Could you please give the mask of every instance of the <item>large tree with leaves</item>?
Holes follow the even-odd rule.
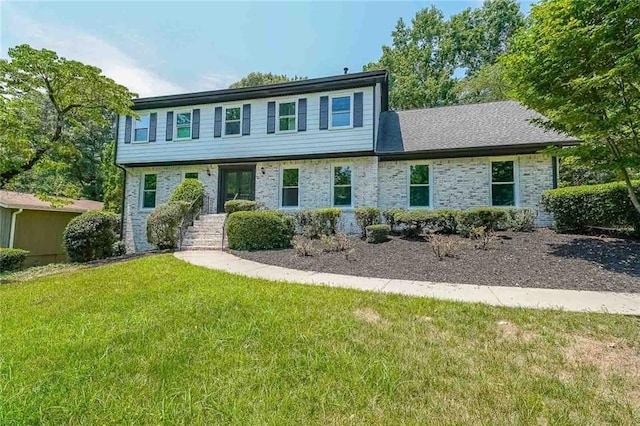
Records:
[[[307,77],[297,76],[290,77],[283,74],[282,75],[269,73],[251,72],[240,80],[230,85],[230,89],[236,88],[251,87],[256,86],[274,84],[307,79]]]
[[[636,1],[610,0],[596,2],[588,0],[545,0],[531,9],[526,28],[518,34],[512,45],[512,51],[504,59],[507,76],[514,86],[513,95],[526,105],[549,118],[540,125],[580,137],[585,142],[575,148],[555,150],[561,156],[573,155],[594,168],[615,170],[627,184],[629,195],[636,209],[640,212],[640,201],[632,189],[630,170],[640,168],[640,3]]]
[[[25,44],[9,49],[7,60],[0,60],[0,187],[7,185],[21,174],[40,166],[46,168],[48,163],[60,165],[83,157],[82,150],[87,148],[87,144],[80,141],[92,128],[102,131],[110,128],[112,114],[132,114],[131,109],[133,93],[102,74],[100,69],[80,62],[59,57],[55,52],[45,49],[37,50]]]

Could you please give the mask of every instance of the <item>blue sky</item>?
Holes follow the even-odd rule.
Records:
[[[137,2],[59,1],[33,2],[0,0],[0,56],[7,57],[7,48],[23,42],[35,47],[52,49],[62,56],[101,67],[105,74],[143,96],[225,88],[251,71],[318,77],[341,73],[345,65],[353,72],[360,71],[363,65],[380,57],[382,45],[391,43],[391,32],[400,16],[408,23],[418,10],[434,4],[447,15],[482,4],[480,0],[458,1],[405,2],[396,1],[342,2],[231,2],[141,1]]]

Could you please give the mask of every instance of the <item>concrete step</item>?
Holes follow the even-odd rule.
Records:
[[[182,241],[183,246],[186,245],[210,245],[220,244],[222,240],[221,239],[207,238],[194,238],[192,239],[183,239],[183,243]]]
[[[216,250],[220,250],[220,245],[215,245],[217,246],[182,246],[182,250],[212,250],[210,251]],[[226,248],[226,243],[225,246]]]

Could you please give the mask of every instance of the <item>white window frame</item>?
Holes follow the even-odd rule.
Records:
[[[141,181],[140,200],[140,210],[145,211],[152,211],[157,207],[158,203],[157,195],[158,193],[158,173],[143,173]],[[155,192],[155,200],[154,207],[144,207],[144,196],[145,192],[152,190],[145,190],[145,181],[146,177],[151,175],[156,175],[156,189],[152,192]]]
[[[301,169],[299,165],[295,164],[293,165],[289,165],[281,166],[280,170],[279,187],[279,208],[287,210],[295,210],[300,208],[300,201],[301,190],[300,192],[301,184]],[[283,190],[286,188],[298,188],[298,204],[295,206],[283,206]],[[289,170],[292,169],[298,169],[298,183],[297,187],[285,187],[283,179],[285,170]]]
[[[298,128],[298,119],[297,121],[298,113],[298,99],[290,99],[288,100],[281,100],[276,102],[276,118],[277,122],[276,127],[276,133],[290,133],[297,132]],[[287,104],[289,103],[294,103],[295,109],[293,117],[294,119],[294,128],[290,130],[280,130],[280,118],[279,110],[280,104]],[[284,116],[287,117],[292,117],[290,116]]]
[[[331,164],[330,175],[331,173],[330,180],[331,187],[330,194],[331,198],[330,202],[332,207],[336,208],[345,209],[350,209],[354,208],[355,190],[354,192],[355,184],[354,167],[353,163],[335,163]],[[335,205],[335,167],[349,167],[351,171],[351,201],[350,205]]]
[[[195,171],[185,170],[187,171],[183,171],[182,176],[182,180],[185,180],[186,178],[186,174],[190,173],[194,173],[198,174],[198,178],[196,179],[200,180],[200,171]]]
[[[345,93],[341,94],[335,94],[330,96],[329,99],[328,113],[329,129],[332,130],[348,129],[353,128],[354,103],[354,98],[353,93]],[[345,126],[333,126],[333,122],[332,118],[333,114],[333,99],[338,98],[342,98],[345,97],[350,97],[350,106],[349,125]]]
[[[406,200],[407,209],[413,210],[420,209],[433,209],[433,167],[431,162],[421,161],[414,162],[407,162],[407,177],[406,181],[407,201]],[[428,174],[429,184],[414,184],[414,186],[429,186],[429,206],[410,206],[410,190],[412,185],[411,182],[411,166],[418,166],[421,165],[425,165],[429,167]]]
[[[490,159],[488,166],[489,168],[489,195],[488,206],[495,207],[509,208],[510,207],[520,207],[520,196],[519,173],[519,164],[518,157],[494,157]],[[513,168],[514,178],[513,182],[496,182],[495,184],[514,184],[514,206],[509,206],[493,205],[493,185],[494,185],[492,174],[492,162],[505,162],[508,161],[513,161]]]
[[[243,111],[243,105],[230,105],[223,107],[222,120],[222,137],[227,138],[231,138],[238,137],[242,136]],[[240,111],[239,126],[239,130],[238,134],[227,134],[226,132],[227,122],[226,117],[226,113],[228,109],[239,109]]]
[[[174,140],[179,141],[180,141],[192,140],[193,132],[193,109],[189,110],[184,110],[176,111],[175,110],[173,119],[174,133]],[[178,114],[183,114],[185,113],[189,113],[191,118],[190,119],[190,133],[189,137],[185,138],[179,138],[178,135],[178,131],[177,118]]]
[[[148,117],[149,121],[149,125],[146,127],[147,131],[147,138],[144,140],[137,141],[135,137],[136,135],[136,130],[138,130],[137,126],[137,122],[140,120],[134,119],[133,122],[133,129],[132,142],[135,143],[145,143],[149,142],[150,122],[150,113],[146,113],[148,114],[140,114],[140,118],[147,117]],[[144,130],[144,127],[139,128]]]

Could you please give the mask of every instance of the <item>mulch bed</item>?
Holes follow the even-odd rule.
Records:
[[[348,257],[342,252],[324,253],[320,241],[313,241],[314,255],[306,257],[296,257],[293,249],[250,252],[233,251],[237,256],[255,261],[295,269],[372,277],[486,285],[625,292],[640,292],[640,242],[634,240],[604,237],[558,234],[549,230],[540,230],[530,233],[499,233],[499,239],[491,243],[487,250],[477,249],[467,240],[454,236],[463,245],[454,256],[438,260],[429,243],[423,240],[394,237],[382,244],[369,244],[355,237],[350,237],[354,250]]]

